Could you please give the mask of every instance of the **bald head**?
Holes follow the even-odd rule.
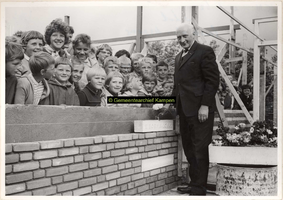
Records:
[[[176,31],[178,43],[184,48],[188,48],[193,44],[194,40],[194,28],[191,24],[183,23],[179,25]]]

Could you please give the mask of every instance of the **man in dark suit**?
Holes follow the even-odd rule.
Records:
[[[215,96],[219,85],[219,72],[214,52],[212,48],[208,46],[200,44],[195,41],[194,27],[189,24],[181,24],[177,29],[177,39],[183,50],[176,56],[175,61],[174,88],[171,96],[176,96],[176,108],[177,112],[180,117],[180,129],[183,147],[186,157],[190,165],[189,170],[189,174],[191,181],[187,187],[179,187],[178,191],[182,193],[188,193],[191,195],[206,195],[206,188],[209,165],[208,145],[211,143],[212,137],[214,118],[214,113],[216,110]]]

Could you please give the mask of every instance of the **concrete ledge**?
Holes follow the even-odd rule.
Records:
[[[134,120],[154,119],[154,111],[150,108],[113,108],[91,107],[67,106],[45,106],[23,105],[6,105],[6,143],[11,143],[28,142],[61,139],[84,137],[89,137],[99,135],[134,133]]]

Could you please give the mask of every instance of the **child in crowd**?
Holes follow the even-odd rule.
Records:
[[[45,100],[44,104],[47,105],[79,105],[79,100],[77,95],[73,88],[71,83],[69,81],[72,71],[72,65],[69,59],[65,57],[59,57],[55,59],[55,71],[54,76],[49,82],[50,89],[50,93],[49,97]]]
[[[105,58],[109,57],[107,56],[112,56],[112,48],[107,44],[101,44],[103,45],[99,46],[96,52],[96,58],[98,62],[100,67],[103,67]]]
[[[73,88],[77,94],[81,90],[79,86],[79,80],[81,79],[84,69],[84,65],[77,59],[73,59],[72,62],[73,69],[72,74],[70,80],[70,81],[73,85]]]
[[[32,55],[29,60],[29,65],[31,73],[25,75],[19,78],[18,81],[15,98],[15,104],[31,104],[36,105],[41,104],[49,97],[50,93],[49,85],[45,79],[50,79],[53,74],[54,70],[54,59],[48,53],[44,52],[39,52]]]
[[[106,72],[106,74],[109,74],[111,72],[119,72],[120,67],[120,63],[117,57],[111,56],[107,57],[104,61],[104,68]]]
[[[105,83],[106,73],[104,69],[96,66],[90,69],[87,74],[87,79],[89,82],[86,86],[82,91],[78,92],[81,107],[82,106],[106,106],[105,98],[105,94],[102,91],[103,88]]]
[[[243,85],[241,89],[242,89],[242,91],[239,95],[245,106],[248,111],[252,111],[253,109],[253,99],[251,87],[248,85]],[[239,105],[238,104],[238,109],[241,109]]]
[[[123,49],[121,50],[120,50],[115,53],[115,57],[120,58],[118,57],[124,56],[128,57],[130,60],[130,56],[131,57],[129,52],[127,50]]]
[[[45,40],[47,44],[43,49],[46,53],[47,52],[55,58],[59,57],[59,51],[60,53],[60,54],[64,54],[64,50],[63,49],[64,45],[68,43],[68,38],[67,34],[69,30],[69,28],[67,24],[60,19],[55,19],[46,27],[45,34]]]
[[[153,64],[152,59],[145,57],[140,59],[138,64],[140,72],[141,72],[142,77],[149,74],[153,73]]]
[[[160,95],[162,96],[171,96],[173,90],[174,84],[174,82],[170,80],[167,81],[162,84],[163,90],[163,94]]]
[[[152,54],[147,54],[146,57],[151,59],[152,61],[152,70],[154,71],[157,69],[155,69],[157,62],[157,56]]]
[[[129,74],[132,70],[131,62],[130,58],[129,58],[124,55],[122,57],[121,55],[118,59],[120,63],[120,70],[121,74],[125,77],[129,75]]]
[[[15,70],[20,67],[21,67],[22,59],[24,58],[24,54],[21,45],[16,43],[6,41],[5,46],[5,64],[6,72],[5,76],[6,88],[6,96],[5,103],[9,104],[13,104],[14,102],[16,89],[17,83],[17,79],[15,75],[16,71]]]
[[[105,95],[105,98],[106,106],[112,107],[119,106],[118,104],[108,104],[107,101],[107,97],[112,96],[117,96],[121,95],[121,91],[123,88],[125,83],[125,79],[123,75],[120,72],[116,71],[112,71],[107,75],[105,83],[105,87],[104,87],[103,91]]]
[[[82,74],[82,76],[78,83],[80,90],[84,89],[84,88],[88,83],[87,78],[87,74],[89,70],[95,66],[98,66],[98,63],[96,59],[89,57],[91,41],[91,37],[85,34],[80,34],[76,36],[72,44],[73,46],[74,51],[74,55],[72,58],[73,61],[75,59],[80,61],[84,66],[84,70]]]
[[[168,81],[168,64],[166,62],[162,61],[160,61],[156,66],[157,82],[157,86],[155,88],[154,93],[159,94],[157,95],[161,95],[164,91],[163,90],[162,84]]]
[[[125,92],[120,96],[138,96],[138,91],[142,89],[142,83],[140,79],[138,77],[131,74],[127,77],[126,86],[126,92]],[[139,103],[135,104],[126,104],[123,106],[137,107],[141,107],[141,104],[137,104]]]
[[[131,56],[133,71],[132,73],[141,78],[142,80],[142,76],[140,71],[139,66],[138,64],[140,59],[144,57],[143,54],[139,53],[133,53]]]
[[[138,93],[139,96],[153,96],[153,93],[152,93],[157,83],[157,77],[152,74],[148,74],[150,75],[145,75],[142,80],[143,86],[143,87]]]
[[[31,73],[29,65],[29,60],[30,58],[34,53],[42,51],[45,44],[44,38],[42,34],[36,31],[29,31],[24,33],[21,39],[21,43],[22,47],[24,50],[24,58],[22,61],[22,67],[18,68],[16,72],[16,76],[19,77],[25,74],[27,74]]]
[[[68,39],[68,43],[65,44],[63,48],[64,48],[67,53],[69,54],[68,56],[74,55],[73,54],[72,39],[73,38],[74,30],[72,26],[68,26],[68,30],[67,35]]]

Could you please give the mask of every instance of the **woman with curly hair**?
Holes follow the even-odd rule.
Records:
[[[47,44],[44,48],[44,52],[45,51],[50,54],[55,58],[59,56],[59,52],[61,55],[65,53],[63,49],[63,46],[68,43],[68,39],[67,34],[69,30],[69,26],[64,22],[60,19],[55,19],[46,27],[45,34],[45,39]]]

